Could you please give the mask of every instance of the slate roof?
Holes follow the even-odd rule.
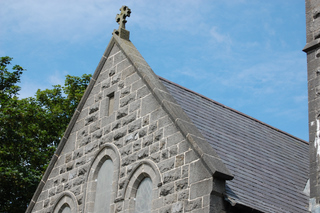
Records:
[[[227,181],[226,192],[228,199],[239,205],[244,205],[265,212],[308,212],[308,197],[302,192],[308,180],[309,164],[308,154],[309,150],[308,143],[246,115],[223,105],[160,77],[161,81],[180,105],[215,150],[234,176],[233,180]]]

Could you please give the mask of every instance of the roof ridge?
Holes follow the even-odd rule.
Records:
[[[298,140],[304,143],[309,145],[310,144],[306,141],[293,135],[289,133],[279,129],[266,123],[255,118],[237,110],[220,103],[203,95],[185,87],[178,84],[162,77],[158,75],[159,79],[160,79],[174,85],[179,87],[185,90],[201,97],[222,107],[232,111],[238,114],[248,118],[252,120],[268,127],[272,129],[282,133],[288,136]]]

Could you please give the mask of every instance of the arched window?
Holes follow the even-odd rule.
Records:
[[[70,209],[69,205],[64,205],[59,212],[60,213],[71,213],[71,207]]]
[[[113,163],[110,159],[106,159],[102,164],[98,172],[97,179],[96,178],[97,183],[95,196],[94,211],[96,213],[104,212],[105,213],[109,213],[110,211],[110,203],[112,190],[113,172]]]
[[[147,177],[143,179],[139,185],[138,189],[137,190],[135,202],[135,213],[149,213],[151,212],[152,196],[152,182],[150,178],[148,177]]]
[[[60,195],[60,197],[56,200],[56,204],[55,204],[53,209],[53,213],[74,213],[78,212],[78,207],[76,198],[74,194],[70,192],[65,192]]]
[[[158,192],[158,187],[162,185],[162,181],[161,176],[159,170],[153,161],[149,160],[142,160],[135,165],[132,170],[128,176],[123,187],[124,191],[120,193],[123,195],[125,201],[126,211],[131,212],[138,213],[150,213],[155,209],[152,209],[152,201],[158,197],[153,198],[153,195]]]
[[[110,212],[114,204],[114,200],[116,199],[120,168],[120,154],[115,145],[109,143],[102,146],[92,162],[89,170],[86,182],[87,182],[84,201],[85,204],[83,212],[100,213],[101,212],[106,213]]]

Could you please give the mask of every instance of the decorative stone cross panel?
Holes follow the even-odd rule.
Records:
[[[125,23],[127,22],[126,18],[129,17],[130,17],[131,11],[127,6],[122,6],[120,9],[121,13],[116,15],[116,21],[119,25],[119,31],[122,27],[122,29],[125,29]]]

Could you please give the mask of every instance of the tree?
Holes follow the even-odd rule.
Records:
[[[50,120],[47,120],[47,122],[52,124],[50,127],[49,135],[56,135],[54,140],[51,142],[56,146],[57,146],[62,136],[68,125],[68,124],[78,105],[86,88],[90,81],[91,75],[84,74],[80,77],[67,75],[65,81],[65,86],[55,85],[54,84],[53,89],[47,89],[42,91],[38,90],[36,94],[36,100],[39,106],[46,111],[46,114],[50,115]]]
[[[18,93],[21,88],[17,85],[24,70],[21,66],[16,65],[12,67],[12,71],[8,71],[8,67],[11,63],[12,58],[8,57],[2,57],[0,61],[0,129],[0,212],[25,212],[27,207],[56,148],[90,80],[91,75],[82,75],[82,77],[71,76],[67,75],[64,86],[56,85],[51,89],[38,90],[35,96],[23,99],[18,99]]]
[[[24,70],[21,66],[17,65],[13,66],[12,70],[14,70],[12,72],[8,71],[7,67],[12,59],[13,58],[11,58],[7,56],[5,57],[1,57],[0,62],[0,100],[1,100],[0,104],[3,104],[2,100],[3,101],[8,100],[8,98],[12,98],[14,96],[18,95],[18,91],[20,90],[20,86],[14,85],[19,82],[20,82],[20,77],[22,73]]]

